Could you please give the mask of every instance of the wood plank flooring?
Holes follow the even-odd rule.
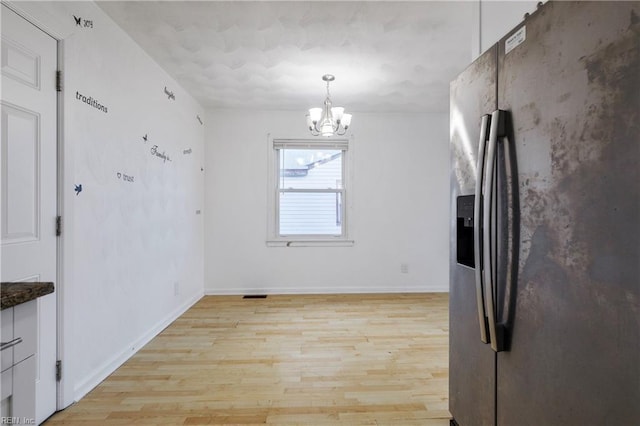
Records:
[[[304,425],[449,425],[448,398],[448,294],[356,294],[350,295],[308,295],[270,296],[265,299],[244,299],[240,296],[206,296],[197,303],[79,402],[49,419],[45,425],[124,425],[139,424],[162,425],[239,424]]]

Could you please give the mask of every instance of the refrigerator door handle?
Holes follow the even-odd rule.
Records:
[[[483,183],[485,163],[486,143],[488,134],[488,130],[491,120],[491,116],[485,113],[481,120],[478,160],[476,172],[476,183],[474,203],[474,253],[475,273],[476,291],[477,307],[481,341],[485,343],[489,343],[488,326],[485,309],[483,275],[483,257],[482,253],[483,247],[482,241],[483,235],[482,229],[483,223],[482,195],[484,190]]]
[[[492,113],[489,137],[487,149],[484,179],[485,191],[483,199],[483,251],[484,290],[488,319],[490,343],[493,350],[498,352],[503,350],[503,344],[502,327],[498,327],[496,322],[495,295],[495,281],[497,268],[496,249],[496,237],[495,198],[495,169],[497,157],[497,148],[498,138],[504,134],[504,119],[505,111],[497,110]]]

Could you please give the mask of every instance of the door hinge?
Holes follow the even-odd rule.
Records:
[[[61,381],[62,377],[62,364],[61,360],[57,360],[56,363],[56,381]]]
[[[58,70],[56,72],[56,91],[61,92],[62,90],[62,71]]]
[[[61,236],[62,232],[62,218],[61,216],[57,216],[56,219],[56,236]]]

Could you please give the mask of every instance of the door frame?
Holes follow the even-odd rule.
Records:
[[[56,386],[56,410],[61,410],[74,403],[74,396],[73,381],[64,367],[69,364],[67,354],[71,352],[71,344],[64,336],[71,336],[71,321],[67,321],[68,313],[65,308],[66,304],[71,305],[67,292],[72,275],[73,268],[72,259],[69,255],[72,251],[72,215],[73,207],[70,197],[65,197],[64,188],[71,187],[71,178],[66,171],[71,169],[70,164],[72,157],[70,146],[64,142],[64,38],[50,27],[23,10],[17,2],[6,0],[1,0],[2,4],[56,41],[57,70],[61,73],[61,89],[56,94],[56,149],[57,153],[56,164],[56,171],[57,175],[56,190],[57,215],[62,217],[62,234],[56,238],[56,281],[55,285],[56,295],[56,359],[62,362],[62,375]]]

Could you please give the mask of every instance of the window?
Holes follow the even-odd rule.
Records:
[[[347,188],[348,140],[278,140],[270,140],[271,155],[270,178],[270,240],[284,242],[290,245],[294,242],[309,242],[346,241],[347,235]]]

